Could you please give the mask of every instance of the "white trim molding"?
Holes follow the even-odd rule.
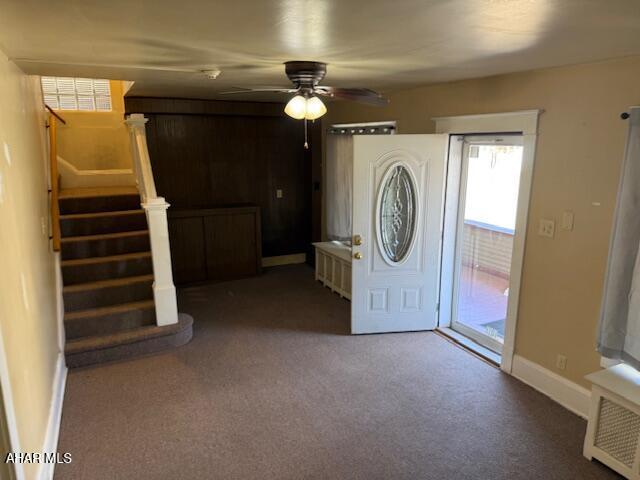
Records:
[[[53,385],[51,403],[45,439],[42,451],[44,453],[56,453],[58,445],[64,396],[65,392],[67,375],[68,370],[65,363],[64,353],[60,353],[58,357]],[[54,475],[55,463],[41,463],[37,478],[41,480],[52,480]]]
[[[525,135],[537,133],[538,125],[538,117],[544,111],[541,109],[484,114],[435,117],[431,119],[436,123],[436,133],[462,134],[487,133],[498,134],[518,131]]]
[[[572,412],[581,417],[587,419],[589,414],[591,392],[587,389],[537,364],[518,355],[513,355],[513,362],[512,375],[519,380],[537,390],[550,398]]]
[[[505,329],[505,334],[500,366],[503,371],[511,374],[514,354],[520,289],[527,227],[528,221],[528,215],[536,147],[539,116],[544,110],[527,110],[523,111],[476,115],[468,115],[432,118],[436,124],[436,133],[447,133],[453,135],[516,133],[522,134],[523,144],[523,153],[512,258],[510,270],[509,296]]]

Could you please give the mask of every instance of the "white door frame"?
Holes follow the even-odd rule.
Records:
[[[504,342],[500,366],[503,371],[511,373],[514,353],[520,290],[533,171],[538,128],[538,119],[542,109],[490,114],[439,117],[433,118],[436,124],[436,133],[447,133],[451,135],[450,145],[457,141],[456,135],[521,133],[523,141],[523,153],[513,250],[510,273],[509,294]],[[447,190],[445,196],[445,210],[443,232],[442,270],[440,296],[440,327],[449,327],[451,320],[451,304],[453,296],[453,284],[455,241],[455,234],[458,210],[459,181],[461,173],[462,149],[450,148],[447,177]]]

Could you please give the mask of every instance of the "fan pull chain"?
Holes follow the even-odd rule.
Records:
[[[304,148],[307,149],[309,148],[308,142],[307,131],[307,120],[305,117],[304,122],[304,133],[305,137]]]

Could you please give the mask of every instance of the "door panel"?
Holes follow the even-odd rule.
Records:
[[[352,333],[392,332],[434,329],[437,324],[437,313],[441,222],[442,218],[444,170],[449,135],[394,135],[390,136],[354,136],[353,235],[362,237],[361,244],[353,246],[352,287]]]
[[[522,161],[522,135],[506,135],[466,136],[463,145],[454,262],[453,291],[451,305],[451,328],[470,338],[479,344],[497,353],[501,353],[504,340],[509,293],[510,275]]]

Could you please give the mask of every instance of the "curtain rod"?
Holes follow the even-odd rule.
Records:
[[[354,124],[332,125],[327,131],[327,133],[340,135],[367,134],[389,134],[395,132],[395,124],[391,123],[379,124]]]
[[[623,120],[628,120],[626,119],[630,118],[631,114],[629,111],[625,111],[620,114],[620,118]],[[640,108],[640,106],[633,106],[629,107],[629,110],[635,110]]]

